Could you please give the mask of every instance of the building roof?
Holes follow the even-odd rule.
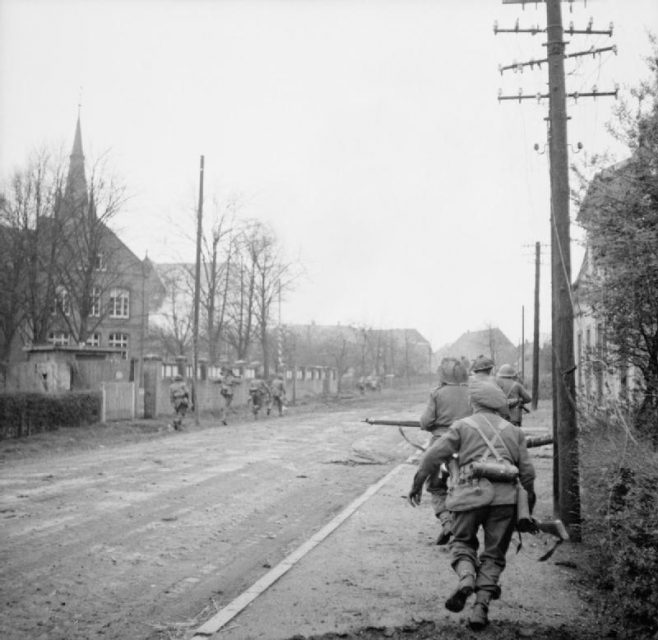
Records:
[[[498,327],[475,331],[467,331],[463,334],[453,343],[440,348],[436,353],[436,357],[465,357],[471,360],[482,354],[493,358],[497,366],[507,363],[515,363],[517,358],[517,348]]]
[[[86,206],[88,202],[88,188],[85,170],[85,161],[83,152],[81,128],[80,116],[78,115],[73,145],[70,157],[69,168],[64,196],[66,204],[65,207],[69,214],[76,210]]]

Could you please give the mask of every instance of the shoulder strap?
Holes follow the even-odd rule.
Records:
[[[492,441],[485,435],[473,417],[462,418],[463,421],[474,427],[485,442],[497,461],[502,461],[502,457],[495,448]],[[489,421],[485,415],[482,416],[485,420],[492,428],[495,434],[493,441],[499,440],[501,444],[509,456],[511,461],[515,460],[506,444],[502,438],[498,429]]]
[[[492,442],[486,436],[483,432],[480,427],[474,419],[470,417],[468,417],[461,419],[466,423],[475,428],[486,444],[498,462],[502,460],[501,456],[496,450]]]

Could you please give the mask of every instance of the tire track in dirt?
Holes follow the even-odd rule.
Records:
[[[221,607],[295,548],[394,464],[393,459],[408,456],[396,433],[358,425],[353,411],[267,421],[257,425],[211,428],[127,447],[117,447],[31,463],[8,465],[1,474],[0,516],[6,508],[7,535],[0,546],[0,561],[4,561],[2,596],[9,612],[0,616],[0,634],[3,638],[24,637],[74,640],[91,637],[159,637],[158,624],[183,624],[209,605]],[[383,464],[362,464],[368,457]]]

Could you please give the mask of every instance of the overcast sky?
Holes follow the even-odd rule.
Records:
[[[544,5],[503,5],[501,0],[66,0],[0,0],[0,176],[4,178],[39,145],[71,148],[80,99],[84,151],[90,162],[108,150],[111,164],[127,185],[131,198],[115,221],[123,239],[136,254],[162,262],[194,259],[194,245],[179,230],[189,224],[192,237],[200,155],[205,155],[207,200],[240,193],[242,217],[256,217],[272,224],[290,259],[301,261],[306,273],[282,305],[283,322],[356,323],[378,328],[417,327],[437,348],[469,331],[498,325],[514,343],[520,341],[522,305],[527,339],[533,335],[534,242],[546,243],[542,277],[541,332],[550,333],[549,231],[547,154],[536,154],[532,145],[546,143],[546,102],[497,102],[498,94],[546,92],[547,69],[499,75],[498,65],[545,56],[544,36],[493,34],[493,27],[546,25]],[[658,27],[658,2],[651,0],[583,0],[562,6],[564,23],[584,28],[592,15],[595,29],[614,23],[614,36],[572,36],[568,52],[616,44],[619,53],[566,61],[568,91],[622,89],[648,74],[643,58],[650,50],[646,29]],[[605,129],[614,103],[612,99],[569,101],[569,140],[591,154],[614,146]],[[574,278],[583,252],[575,242],[572,252]]]

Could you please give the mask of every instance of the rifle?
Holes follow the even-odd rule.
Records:
[[[374,425],[396,426],[403,427],[420,428],[420,420],[387,420],[368,418],[366,418],[361,421],[369,424]]]
[[[423,450],[420,446],[410,442],[402,430],[402,427],[415,428],[420,428],[420,420],[391,420],[366,418],[361,421],[372,425],[397,426],[403,437],[414,446]],[[547,445],[552,444],[553,440],[552,436],[534,436],[526,438],[526,444],[527,448],[535,448]],[[445,433],[448,429],[438,429],[439,432]]]
[[[551,548],[539,558],[539,562],[543,562],[549,559],[554,553],[559,545],[566,541],[569,541],[569,535],[564,525],[560,519],[540,521],[532,517],[530,519],[531,523],[527,531],[534,534],[541,532],[550,534],[557,538],[557,539]]]

